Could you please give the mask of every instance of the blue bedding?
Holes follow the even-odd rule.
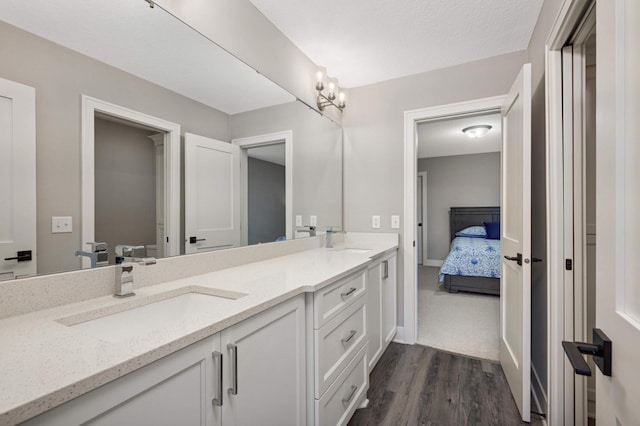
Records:
[[[441,283],[444,279],[444,275],[473,276],[496,278],[500,278],[500,240],[496,240],[480,238],[457,237],[452,241],[449,253],[440,270],[439,279]]]

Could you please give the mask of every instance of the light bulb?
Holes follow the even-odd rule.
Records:
[[[487,125],[476,125],[474,126],[467,127],[462,130],[463,134],[464,133],[470,138],[479,138],[485,136],[492,127],[493,126]]]
[[[335,83],[329,81],[328,88],[330,94],[334,94],[335,92]]]
[[[323,76],[323,75],[322,71],[318,71],[316,74],[317,82],[322,82]]]

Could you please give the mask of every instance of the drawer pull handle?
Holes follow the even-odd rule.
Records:
[[[233,395],[238,395],[238,361],[237,357],[238,353],[237,347],[235,344],[229,343],[226,348],[231,352],[231,362],[232,378],[231,382],[232,386],[227,390]]]
[[[213,406],[223,406],[223,382],[222,378],[223,372],[223,363],[222,365],[223,358],[222,353],[215,351],[212,354],[214,360],[217,364],[218,368],[217,389],[217,396],[212,401]]]
[[[349,336],[345,338],[341,339],[342,343],[345,344],[349,343],[353,337],[357,334],[357,331],[355,330],[351,330]]]
[[[383,274],[382,279],[386,279],[389,278],[389,265],[388,260],[386,260],[382,262],[383,266]]]
[[[351,400],[355,394],[358,388],[357,386],[353,385],[351,386],[351,390],[348,396],[347,397],[342,399],[343,404],[348,404]]]
[[[344,297],[347,297],[353,294],[357,289],[358,288],[352,287],[346,292],[340,294]]]

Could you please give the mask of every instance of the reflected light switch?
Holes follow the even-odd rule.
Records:
[[[313,215],[311,215],[310,218],[310,226],[317,226],[317,216]]]
[[[52,233],[72,233],[72,216],[56,217],[55,215],[52,219]]]
[[[302,225],[302,216],[300,215],[296,215],[295,218],[295,224],[297,227],[301,227]]]

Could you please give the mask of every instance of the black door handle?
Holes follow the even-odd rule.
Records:
[[[14,260],[19,261],[17,262],[30,261],[32,260],[32,251],[30,250],[26,250],[24,251],[17,251],[17,256],[13,257],[4,258],[5,261]]]
[[[423,226],[422,223],[418,223],[417,226],[422,227]]]
[[[593,344],[581,342],[574,342],[562,341],[563,348],[576,374],[580,375],[591,376],[592,373],[582,354],[593,356],[595,363],[605,376],[612,376],[612,368],[611,364],[612,358],[612,341],[599,329],[593,328]]]
[[[203,241],[207,240],[203,238],[199,239],[197,237],[193,236],[188,238],[190,239],[189,240],[190,244],[195,244],[199,241]]]
[[[514,257],[505,255],[504,258],[511,261],[516,261],[518,265],[522,265],[522,255],[521,253],[517,253],[517,256]]]

